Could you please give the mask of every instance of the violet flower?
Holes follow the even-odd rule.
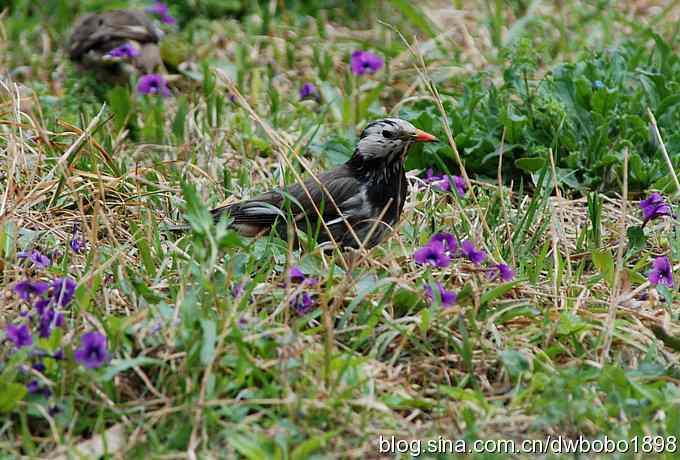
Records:
[[[51,334],[53,326],[62,327],[64,323],[64,315],[53,310],[55,309],[49,308],[45,310],[40,319],[39,326],[39,333],[40,337],[45,338],[49,338]]]
[[[42,281],[25,280],[15,283],[14,289],[15,293],[22,299],[28,302],[32,296],[40,296],[44,294],[48,291],[49,287],[49,283]]]
[[[499,263],[493,265],[490,269],[489,277],[492,279],[499,277],[502,281],[507,282],[512,281],[515,275],[514,271],[505,263]]]
[[[458,246],[458,242],[452,234],[444,232],[441,232],[436,234],[431,238],[430,243],[438,243],[442,245],[446,254],[452,257],[457,252]]]
[[[641,201],[639,205],[643,212],[643,224],[645,224],[649,221],[664,216],[673,216],[672,209],[664,200],[662,195],[654,191],[647,199]]]
[[[457,302],[457,294],[451,291],[447,291],[440,282],[435,283],[437,288],[441,302],[441,306],[445,308],[449,307],[453,305]],[[432,287],[428,284],[424,285],[425,295],[430,303],[435,303],[435,298]]]
[[[25,386],[30,394],[38,394],[40,393],[47,398],[51,395],[51,389],[46,385],[40,385],[37,380],[33,380]]]
[[[291,301],[291,305],[299,315],[305,315],[311,311],[315,305],[311,295],[306,292],[302,292],[297,294]]]
[[[311,83],[304,83],[302,87],[300,88],[299,92],[299,96],[301,100],[309,98],[313,98],[318,100],[318,94],[317,89],[315,85]]]
[[[423,179],[434,187],[442,191],[448,192],[451,188],[450,180],[446,175],[442,174],[434,174],[433,168],[429,168],[426,172],[426,177]]]
[[[367,74],[372,74],[381,69],[384,63],[383,59],[373,53],[366,51],[354,51],[351,56],[351,69],[352,73],[359,76]]]
[[[236,299],[240,297],[245,294],[245,284],[243,283],[237,283],[232,287],[231,292],[231,294],[234,299]]]
[[[135,46],[130,43],[126,43],[122,45],[112,49],[105,55],[112,58],[128,59],[139,56],[140,52]]]
[[[478,266],[486,257],[485,251],[481,250],[477,250],[472,242],[468,240],[464,240],[461,245],[461,250],[462,254],[472,262]]]
[[[454,175],[453,178],[454,185],[456,189],[456,190],[460,197],[464,197],[467,187],[464,179],[460,176]]]
[[[74,351],[74,356],[76,361],[82,364],[86,367],[92,369],[101,367],[108,359],[107,340],[106,336],[96,331],[85,334],[81,336],[80,347]]]
[[[169,14],[169,10],[168,5],[160,1],[156,1],[153,5],[145,10],[148,13],[153,14],[159,17],[160,21],[166,24],[176,24],[176,19]]]
[[[43,269],[50,265],[51,262],[49,258],[36,249],[31,250],[33,251],[28,252],[24,251],[17,253],[17,258],[22,259],[27,258],[39,269]]]
[[[51,298],[47,298],[45,299],[39,299],[34,303],[34,307],[39,315],[42,316],[44,313],[46,307],[50,304],[52,299]]]
[[[451,187],[452,183],[460,197],[464,197],[467,187],[464,180],[461,176],[448,176],[444,173],[440,174],[435,174],[432,167],[427,169],[424,181],[430,184],[434,187],[445,192],[451,191]]]
[[[300,283],[305,281],[306,277],[306,276],[298,266],[291,266],[288,272],[288,278],[289,282],[294,283]]]
[[[52,297],[60,306],[64,307],[69,304],[73,297],[75,292],[76,286],[76,282],[72,278],[68,277],[61,277],[54,280],[52,284],[53,291],[52,292]]]
[[[648,275],[649,282],[654,285],[660,284],[664,284],[671,288],[673,287],[672,266],[668,257],[663,256],[661,257],[657,257],[653,262],[653,268]]]
[[[27,325],[16,326],[9,324],[5,330],[7,339],[14,343],[17,348],[21,348],[25,346],[31,346],[33,342],[32,336]]]
[[[85,248],[85,240],[81,238],[78,238],[78,228],[77,224],[73,224],[72,237],[69,243],[70,249],[76,254],[83,252]]]
[[[170,96],[170,92],[167,81],[161,74],[147,74],[140,77],[137,87],[137,92],[143,95],[160,95],[164,97]]]
[[[34,363],[31,367],[33,367],[31,368],[41,373],[43,373],[44,372],[46,368],[44,364],[45,363],[40,362],[36,362],[38,363]]]
[[[437,241],[432,241],[416,251],[413,256],[416,263],[423,265],[428,264],[436,267],[443,268],[448,267],[451,261],[450,257],[447,255],[443,244]]]

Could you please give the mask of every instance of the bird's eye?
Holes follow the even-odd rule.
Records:
[[[397,137],[396,131],[384,130],[382,132],[383,137],[387,139],[393,139]]]

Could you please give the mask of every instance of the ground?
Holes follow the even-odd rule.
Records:
[[[446,441],[514,440],[516,451],[506,455],[497,442],[469,455],[474,458],[575,458],[556,449],[555,441],[615,442],[618,452],[598,453],[581,445],[582,458],[677,458],[676,436],[680,433],[679,300],[672,272],[680,259],[680,238],[675,225],[680,155],[680,67],[678,35],[680,8],[676,1],[426,1],[246,2],[171,2],[161,48],[170,95],[139,94],[137,73],[116,87],[69,61],[64,45],[77,15],[117,7],[146,8],[142,2],[12,0],[0,16],[0,272],[0,458],[372,458],[453,458]],[[410,194],[401,220],[388,240],[371,250],[325,252],[309,240],[299,250],[274,237],[244,238],[211,219],[207,209],[297,181],[307,170],[317,173],[345,161],[367,121],[397,115],[440,138],[440,144],[414,147],[407,160]],[[367,73],[352,71],[352,52],[372,52],[379,60]],[[451,234],[458,244],[449,250],[430,240],[437,233]],[[184,233],[168,231],[170,225],[188,222],[192,228]],[[422,247],[435,252],[434,265],[419,256]],[[485,254],[477,260],[463,240]],[[294,266],[304,274],[291,280]]]

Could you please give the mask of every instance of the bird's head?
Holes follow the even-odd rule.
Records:
[[[389,163],[402,157],[415,142],[434,142],[439,141],[434,136],[416,128],[408,121],[398,118],[385,118],[369,123],[362,132],[354,154],[355,158],[365,161],[381,160]]]

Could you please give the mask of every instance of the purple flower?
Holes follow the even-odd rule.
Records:
[[[511,281],[515,276],[514,272],[507,264],[503,263],[499,263],[493,265],[490,269],[489,277],[492,279],[499,277],[502,281],[507,282]]]
[[[478,265],[485,259],[486,255],[485,251],[476,249],[472,242],[468,240],[464,240],[461,246],[461,250],[462,254],[472,262],[477,265]]]
[[[665,256],[655,258],[653,264],[653,268],[648,275],[648,279],[651,284],[656,285],[661,283],[666,285],[669,287],[673,287],[672,268],[669,258]]]
[[[648,221],[664,216],[673,216],[672,209],[664,200],[661,194],[655,192],[651,194],[649,198],[641,201],[639,205],[643,212],[643,222],[645,225]]]
[[[458,243],[453,235],[445,232],[441,232],[436,234],[431,238],[430,243],[437,243],[442,245],[446,254],[452,257],[456,252],[458,248]]]
[[[28,384],[26,385],[27,389],[30,394],[34,394],[38,392],[39,390],[39,385],[37,380],[33,380]]]
[[[291,302],[291,305],[296,311],[299,315],[304,315],[310,312],[314,306],[314,301],[310,295],[305,292],[303,292],[296,295]]]
[[[299,92],[299,96],[301,100],[312,97],[318,99],[318,95],[316,86],[314,84],[310,83],[304,83],[302,87],[300,88]]]
[[[106,56],[113,58],[120,58],[125,59],[134,57],[139,56],[140,52],[136,47],[129,43],[126,43],[113,49],[108,52]]]
[[[414,254],[414,259],[417,263],[422,265],[429,264],[433,266],[443,268],[448,267],[451,261],[450,257],[446,254],[446,250],[441,242],[431,241],[431,242],[419,249]]]
[[[31,295],[40,296],[46,293],[49,288],[49,284],[47,282],[41,281],[24,280],[16,283],[14,287],[15,293],[22,299],[26,301],[30,301]]]
[[[49,258],[41,253],[36,249],[29,252],[24,251],[17,253],[17,258],[22,259],[27,258],[39,269],[43,269],[50,265],[51,262]]]
[[[59,350],[52,355],[52,358],[56,360],[63,360],[64,358],[64,352],[63,348]]]
[[[147,74],[140,77],[137,87],[137,92],[144,95],[159,94],[165,97],[170,96],[170,92],[167,81],[161,74]]]
[[[45,371],[45,365],[41,362],[37,362],[32,365],[32,368],[37,371],[41,373]]]
[[[26,386],[27,389],[30,394],[35,394],[42,393],[45,397],[49,397],[51,395],[51,391],[48,386],[40,386],[37,380],[33,380],[28,384]]]
[[[25,346],[32,346],[33,340],[31,334],[27,325],[17,326],[12,325],[8,325],[5,330],[7,339],[14,343],[17,348],[21,348]]]
[[[354,51],[351,56],[351,71],[356,75],[372,74],[376,72],[382,67],[384,62],[382,58],[368,51]]]
[[[145,10],[148,13],[153,14],[158,16],[161,21],[166,24],[175,24],[177,20],[170,15],[168,7],[164,2],[156,1],[153,5]]]
[[[424,179],[426,182],[431,184],[438,189],[446,192],[450,191],[451,186],[449,178],[445,175],[434,174],[433,169],[429,168],[426,172],[426,176]]]
[[[453,305],[457,302],[457,296],[454,292],[446,290],[441,283],[437,282],[436,285],[439,295],[441,302],[441,306],[445,308],[449,307]],[[428,284],[424,285],[426,299],[427,298],[431,304],[435,302],[435,298],[432,287]]]
[[[288,272],[288,278],[289,282],[296,283],[300,283],[305,281],[306,277],[304,273],[302,271],[298,266],[291,266]]]
[[[465,197],[466,187],[467,189],[466,184],[464,179],[460,176],[453,175],[453,179],[454,185],[460,197]]]
[[[60,278],[56,278],[52,283],[53,292],[52,293],[52,297],[57,303],[63,307],[69,304],[72,299],[74,295],[76,286],[76,282],[72,278],[68,277],[62,277]]]
[[[45,338],[49,338],[52,331],[52,327],[62,327],[64,323],[64,315],[61,313],[57,313],[54,309],[50,308],[45,310],[40,319],[39,326],[39,333],[40,337]]]
[[[438,189],[447,192],[451,190],[451,184],[452,182],[459,196],[464,197],[467,188],[464,179],[460,176],[448,176],[444,173],[440,174],[435,174],[432,167],[427,169],[424,180]]]
[[[82,335],[80,341],[80,347],[74,351],[74,356],[76,361],[82,364],[86,367],[92,369],[101,367],[108,359],[107,342],[106,336],[96,331]]]
[[[69,243],[69,245],[72,251],[77,254],[81,253],[85,248],[85,240],[78,238],[78,225],[74,223],[72,231],[72,238]]]
[[[235,299],[240,297],[245,294],[245,287],[244,283],[237,283],[232,287],[231,291],[232,297]]]
[[[50,298],[46,298],[48,299],[39,299],[35,302],[34,307],[41,317],[44,313],[45,309],[50,303],[52,299]]]

